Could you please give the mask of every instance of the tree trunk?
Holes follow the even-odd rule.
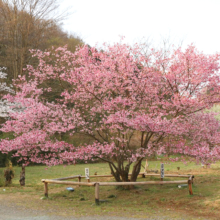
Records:
[[[19,181],[21,186],[25,186],[25,167],[22,163],[22,171],[20,173],[20,180]]]
[[[136,181],[141,169],[141,163],[143,159],[144,158],[139,158],[135,163],[133,167],[133,168],[130,179],[129,178],[129,171],[131,163],[127,164],[124,168],[122,161],[118,161],[117,167],[113,163],[109,163],[109,166],[111,170],[111,173],[114,177],[117,182],[127,182],[131,181],[132,182],[136,182]],[[130,189],[134,188],[134,186],[123,186],[123,188]]]
[[[120,174],[119,173],[117,169],[110,163],[109,164],[109,168],[110,166],[111,173],[114,177],[117,182],[121,182]]]
[[[143,159],[144,158],[141,158],[137,160],[134,165],[133,168],[131,176],[131,180],[129,181],[133,182],[136,182],[139,172],[140,174],[141,167],[141,163]]]

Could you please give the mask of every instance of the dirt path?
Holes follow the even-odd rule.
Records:
[[[85,216],[81,217],[67,216],[62,216],[58,213],[57,213],[53,210],[36,210],[33,208],[31,209],[24,206],[16,205],[15,203],[11,203],[8,201],[4,201],[0,198],[0,220],[104,220],[141,220],[137,218],[120,217],[114,216]],[[141,219],[152,220],[166,220],[175,219],[179,220],[190,219],[196,219],[194,218],[187,218],[186,216],[182,218],[171,218],[168,216],[153,216],[151,217],[149,216],[145,218],[141,218]]]
[[[83,217],[69,217],[71,216],[66,217],[54,215],[49,212],[45,211],[38,212],[37,210],[26,209],[24,208],[18,207],[15,205],[7,206],[9,205],[0,204],[0,219],[3,220],[99,220],[103,219],[108,220],[112,219],[117,220],[124,220],[128,218],[108,217],[105,216],[101,217],[96,216],[90,217],[89,216]],[[136,220],[133,218],[129,218],[131,220]]]
[[[159,213],[152,216],[148,216],[140,218],[136,218],[128,217],[125,212],[125,217],[121,217],[115,216],[118,214],[111,213],[111,216],[105,216],[107,215],[99,216],[89,216],[89,212],[87,216],[76,216],[75,214],[78,210],[69,210],[59,209],[59,207],[54,204],[54,201],[46,201],[49,205],[48,207],[44,207],[40,201],[39,202],[39,197],[35,197],[34,195],[30,196],[30,195],[26,196],[22,194],[16,193],[16,195],[12,194],[0,194],[0,220],[104,220],[138,220],[142,219],[151,220],[173,220],[171,219],[179,220],[183,220],[196,219],[185,215],[181,217],[175,217],[175,215],[169,216],[164,213]],[[198,219],[205,219],[201,218],[195,218]],[[123,216],[123,213],[120,215]],[[177,215],[180,216],[182,215]]]
[[[0,202],[0,220],[104,220],[102,219],[109,220],[139,220],[141,219],[133,218],[122,217],[110,216],[93,216],[73,217],[70,216],[66,217],[52,214],[50,211],[39,211],[16,206],[17,205],[6,203],[8,204],[2,204],[2,202]],[[156,216],[158,217],[146,218],[141,218],[143,219],[156,220],[163,219],[161,220],[166,220],[171,219],[166,217]]]
[[[117,220],[125,220],[129,218],[112,217],[113,216],[109,217],[103,216],[102,217],[96,216],[90,217],[92,216],[78,217],[72,217],[70,216],[66,217],[52,214],[50,211],[40,211],[32,209],[28,209],[23,207],[19,207],[13,204],[8,204],[10,203],[4,204],[3,205],[1,201],[0,204],[0,219],[3,220],[99,220],[103,219],[108,220],[112,219]],[[134,218],[130,218],[128,219],[131,220],[137,220]]]

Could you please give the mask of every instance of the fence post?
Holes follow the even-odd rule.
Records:
[[[163,181],[164,175],[164,163],[161,163],[161,167],[160,171],[161,177],[161,181]],[[162,183],[161,185],[163,185]]]
[[[46,197],[48,197],[48,183],[46,182],[44,182],[45,196]]]
[[[99,205],[99,183],[95,183],[95,201],[96,205]]]
[[[191,195],[193,195],[192,186],[192,176],[190,176],[188,181],[189,193]]]
[[[81,180],[81,176],[78,176],[78,181],[80,184]],[[80,185],[79,186],[80,188]]]
[[[25,186],[25,167],[23,163],[22,166],[22,171],[20,173],[20,180],[19,181],[21,186]]]

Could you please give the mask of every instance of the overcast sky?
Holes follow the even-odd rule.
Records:
[[[74,13],[68,19],[64,21],[64,30],[78,35],[87,43],[93,46],[97,43],[101,44],[104,42],[115,42],[119,41],[119,36],[125,36],[126,41],[131,44],[148,39],[152,44],[157,45],[164,39],[168,39],[175,44],[179,44],[183,40],[183,47],[193,42],[198,49],[207,53],[211,53],[220,52],[220,0],[61,0],[63,8],[72,6],[70,11]]]

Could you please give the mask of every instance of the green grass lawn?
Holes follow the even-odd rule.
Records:
[[[220,163],[214,164],[209,168],[206,169],[192,163],[185,165],[180,162],[165,164],[165,174],[195,174],[193,189],[194,196],[190,196],[188,192],[188,187],[184,188],[178,188],[177,184],[163,185],[149,185],[137,186],[131,190],[125,190],[111,186],[100,186],[100,199],[104,201],[98,206],[95,205],[95,192],[94,187],[82,186],[70,186],[76,189],[73,193],[66,190],[67,185],[61,185],[49,184],[49,198],[44,198],[44,186],[40,179],[50,179],[81,174],[85,175],[85,168],[90,168],[90,176],[96,172],[100,175],[107,174],[111,174],[107,163],[81,164],[67,166],[57,166],[49,168],[42,166],[32,166],[26,168],[26,187],[20,187],[19,180],[20,167],[14,167],[15,175],[11,187],[0,187],[0,196],[6,200],[14,202],[18,205],[39,210],[51,210],[51,212],[66,216],[71,215],[79,216],[86,215],[111,215],[135,217],[158,216],[167,216],[173,218],[184,216],[184,219],[193,219],[197,218],[216,219],[220,216]],[[160,169],[160,161],[149,161],[149,169]],[[114,181],[114,178],[102,178],[92,178],[91,181]],[[151,177],[145,178],[138,178],[138,181],[159,180],[159,178]],[[163,180],[181,180],[181,178],[166,178]],[[0,168],[0,173],[3,173],[4,168]],[[180,166],[180,170],[176,169]],[[74,181],[78,181],[76,178]]]

